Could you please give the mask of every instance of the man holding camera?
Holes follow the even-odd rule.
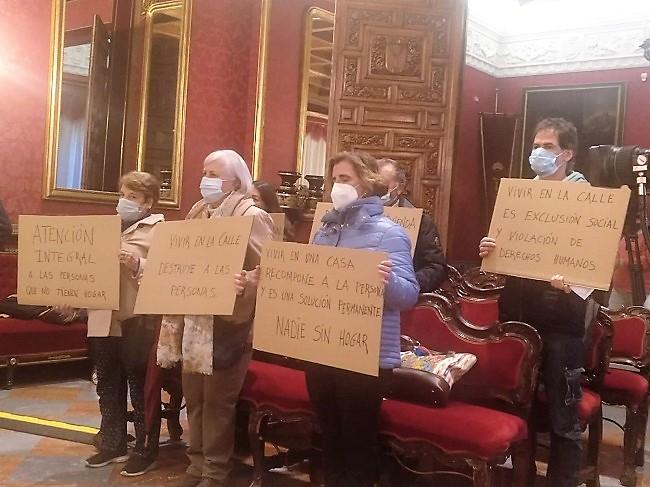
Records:
[[[551,443],[546,485],[554,487],[574,487],[578,485],[578,474],[581,462],[581,428],[577,408],[582,395],[580,384],[583,364],[585,324],[588,306],[586,301],[571,290],[562,276],[556,275],[548,282],[512,277],[508,277],[499,299],[499,317],[501,321],[522,321],[536,328],[543,341],[542,364],[540,381],[544,388],[551,429]],[[587,182],[583,175],[573,170],[577,146],[577,130],[573,124],[561,118],[549,118],[541,121],[535,129],[533,149],[529,158],[530,166],[537,175],[535,179],[577,182]],[[479,247],[479,256],[485,258],[496,248],[495,238],[483,237]]]

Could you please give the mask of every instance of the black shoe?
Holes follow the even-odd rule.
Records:
[[[105,466],[114,463],[124,463],[129,459],[128,455],[117,452],[100,451],[100,452],[86,459],[86,466],[92,468],[104,467]]]
[[[125,466],[121,472],[121,476],[132,477],[139,476],[144,474],[155,467],[155,460],[146,458],[138,455],[132,455],[128,460]]]

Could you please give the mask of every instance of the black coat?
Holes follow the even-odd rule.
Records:
[[[12,234],[12,226],[8,216],[1,202],[0,203],[0,248],[4,248],[4,245]]]
[[[417,280],[420,286],[420,292],[425,293],[432,292],[439,288],[448,275],[446,258],[442,249],[439,234],[436,226],[431,218],[427,215],[423,213],[413,259],[413,263]],[[405,196],[400,196],[397,203],[399,207],[415,207]]]
[[[553,288],[548,282],[507,276],[505,285],[499,297],[499,321],[522,321],[532,326],[543,336],[549,334],[558,334],[579,337],[583,337],[585,332],[585,322],[588,303],[573,292],[567,294],[561,290]]]

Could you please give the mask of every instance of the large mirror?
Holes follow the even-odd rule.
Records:
[[[188,53],[186,32],[188,28],[190,15],[189,6],[180,1],[170,1],[151,4],[146,11],[143,78],[141,100],[138,152],[138,169],[158,176],[161,182],[161,199],[178,203],[182,170],[182,156],[184,136],[187,69],[185,69]]]
[[[306,12],[303,61],[302,68],[302,84],[299,117],[298,138],[297,171],[304,175],[316,175],[323,176],[326,158],[328,121],[333,54],[334,16],[332,12],[316,7],[312,7]]]
[[[48,122],[48,139],[44,179],[44,198],[112,202],[117,200],[117,183],[121,174],[134,169],[149,171],[160,178],[163,186],[161,206],[179,206],[183,137],[188,35],[189,29],[189,0],[162,1],[118,0],[53,0],[52,38]],[[130,139],[138,140],[137,160],[125,147]],[[128,86],[134,80],[138,83],[134,90]]]

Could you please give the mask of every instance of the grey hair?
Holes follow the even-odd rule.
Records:
[[[400,185],[405,185],[407,182],[407,177],[406,172],[403,167],[402,167],[394,160],[388,158],[384,158],[377,161],[380,169],[390,164],[395,170],[397,180]]]
[[[243,194],[247,194],[251,191],[253,184],[251,173],[244,159],[236,151],[227,149],[229,150],[218,150],[211,153],[204,159],[204,167],[209,164],[218,161],[223,161],[227,175],[239,181],[239,187],[236,191]]]

